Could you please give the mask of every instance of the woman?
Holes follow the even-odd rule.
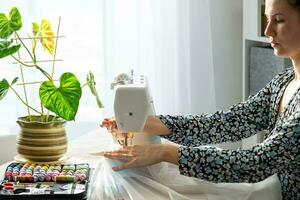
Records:
[[[177,146],[167,144],[153,144],[140,146],[124,147],[118,151],[104,153],[107,158],[122,160],[123,164],[112,168],[116,171],[128,168],[150,165],[164,161],[179,165],[179,169],[181,174],[216,182],[257,182],[277,173],[282,186],[282,193],[283,199],[300,199],[300,112],[300,0],[266,0],[265,14],[269,20],[264,34],[269,37],[275,54],[281,57],[290,58],[293,64],[293,68],[287,70],[278,75],[257,94],[246,101],[233,106],[227,111],[220,111],[210,115],[206,114],[191,116],[165,116],[149,117],[143,131],[149,134],[158,134],[163,137],[181,145]],[[213,147],[199,147],[199,145],[227,142],[234,142],[253,135],[262,130],[268,131],[263,142],[247,150],[223,150]],[[101,123],[112,132],[117,132],[116,121],[107,119]]]

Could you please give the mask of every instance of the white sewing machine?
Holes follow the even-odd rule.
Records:
[[[148,116],[155,115],[155,113],[153,101],[146,78],[145,76],[140,76],[135,79],[125,74],[121,74],[116,77],[115,81],[112,85],[112,88],[115,88],[114,111],[118,129],[122,132],[136,132],[132,140],[132,145],[136,144],[155,143],[161,143],[160,137],[156,136],[150,136],[140,132],[142,131]]]

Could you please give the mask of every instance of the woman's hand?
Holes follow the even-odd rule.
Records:
[[[117,129],[117,124],[114,118],[105,118],[100,126],[104,128],[105,127],[112,135],[121,146],[126,146],[130,144],[129,140],[127,139],[132,139],[133,137],[133,133],[131,132],[122,132]]]
[[[123,135],[124,133],[119,131],[117,127],[117,124],[114,118],[104,118],[104,119],[101,124],[100,126],[103,128],[106,128],[112,135],[112,136],[117,138],[118,137],[123,137]]]
[[[164,161],[169,162],[174,164],[178,164],[178,147],[174,145],[166,144],[147,144],[145,145],[141,145],[127,146],[123,147],[118,150],[114,151],[106,152],[104,154],[105,157],[123,162],[122,165],[111,168],[116,171],[132,168],[153,165]]]
[[[104,119],[100,125],[100,127],[105,128],[110,132],[114,132],[117,131],[117,124],[114,118],[104,118]]]

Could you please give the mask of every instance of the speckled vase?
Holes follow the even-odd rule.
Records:
[[[60,160],[66,153],[68,144],[64,125],[66,121],[59,118],[55,118],[54,116],[48,116],[48,119],[46,116],[40,117],[42,116],[26,116],[18,118],[17,122],[20,127],[20,134],[18,135],[16,144],[19,155],[29,161],[36,162],[51,162]]]

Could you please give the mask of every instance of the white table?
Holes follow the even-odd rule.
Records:
[[[179,194],[183,194],[188,199],[197,199],[220,200],[233,199],[237,200],[241,199],[246,200],[262,199],[267,200],[277,200],[281,199],[280,185],[277,176],[275,175],[265,180],[265,181],[253,184],[244,183],[240,184],[235,183],[231,184],[223,183],[219,184],[215,184],[197,180],[187,177],[180,176],[176,166],[170,166],[170,170],[168,170],[167,174],[160,175],[155,179],[147,179],[149,183],[142,183],[134,178],[128,181],[128,177],[123,183],[128,190],[133,189],[137,190],[140,193],[132,196],[132,200],[140,200],[141,196],[144,199],[153,199],[153,195],[159,195],[160,199],[171,199],[172,192],[176,190]],[[69,148],[67,153],[68,161],[74,163],[90,163],[91,168],[95,169],[99,163],[107,163],[106,158],[89,155],[89,152],[102,151],[108,150],[108,147],[111,142],[110,135],[103,129],[100,128],[83,135],[69,142]],[[0,166],[0,174],[4,174],[4,172],[8,163],[7,163]],[[122,178],[125,174],[126,177],[126,172],[122,172],[119,174],[113,174],[112,178],[117,176]],[[162,184],[165,180],[173,178],[174,183],[168,182],[168,185]],[[93,184],[97,183],[97,184],[101,183],[101,179],[97,178]],[[191,183],[187,188],[182,186],[183,183]],[[158,186],[157,188],[148,186],[150,184]],[[135,173],[135,168],[129,173]],[[117,172],[109,171],[112,173],[119,173]],[[160,179],[160,183],[158,183],[157,179]],[[141,195],[139,198],[136,196]]]

